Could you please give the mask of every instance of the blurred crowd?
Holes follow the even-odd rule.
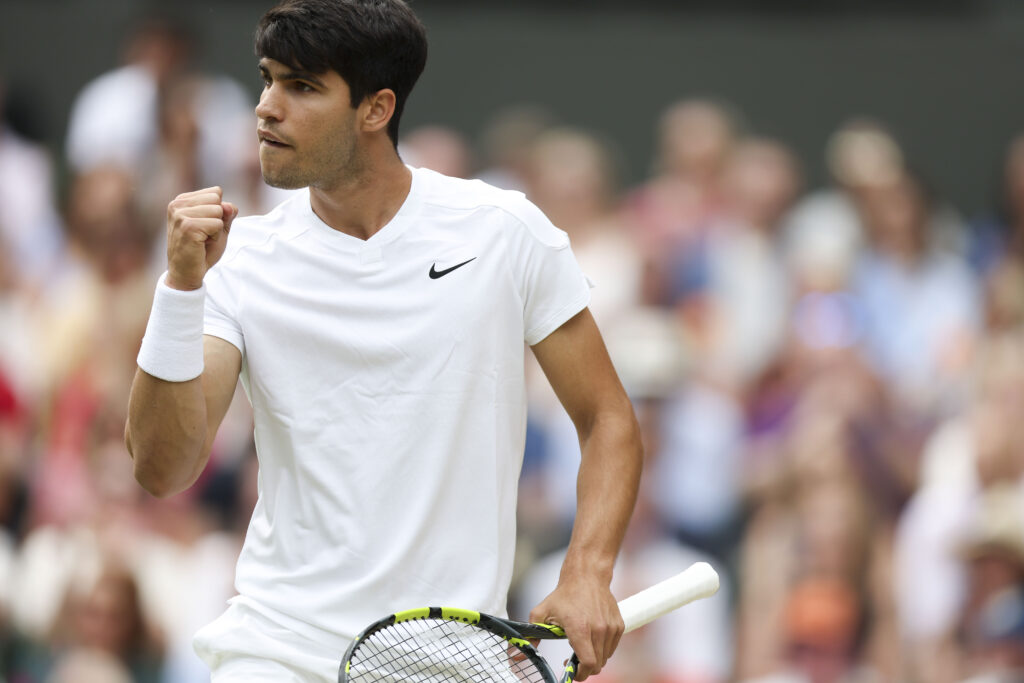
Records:
[[[591,307],[642,425],[647,459],[641,494],[614,580],[621,597],[705,559],[724,577],[721,592],[624,638],[600,683],[1024,681],[1024,136],[1007,142],[998,203],[982,216],[964,216],[923,179],[884,122],[853,117],[834,132],[823,151],[832,180],[828,187],[809,187],[787,142],[759,137],[740,111],[713,99],[680,99],[656,120],[658,148],[646,181],[625,187],[615,145],[535,105],[518,105],[497,113],[478,141],[441,125],[405,131],[399,149],[407,163],[523,191],[571,238],[575,254],[594,285]],[[64,150],[57,154],[0,121],[0,681],[8,683],[189,683],[209,680],[189,644],[194,631],[222,611],[257,488],[249,405],[240,391],[216,441],[209,469],[189,492],[167,500],[152,499],[135,483],[122,436],[127,394],[157,275],[163,270],[165,205],[177,193],[217,183],[245,214],[265,212],[283,197],[260,178],[250,93],[233,80],[193,68],[194,43],[180,26],[155,20],[140,24],[127,42],[124,64],[86,84],[74,101]],[[553,587],[573,518],[579,447],[574,430],[536,365],[530,365],[530,422],[521,484],[519,560],[509,614],[520,619]]]

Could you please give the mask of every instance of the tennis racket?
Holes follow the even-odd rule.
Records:
[[[565,632],[558,626],[512,621],[473,611],[442,607],[425,607],[396,613],[374,622],[357,636],[346,652],[339,673],[339,683],[565,683],[573,680],[578,662],[574,654],[559,680],[530,643],[531,639],[565,638]],[[627,633],[690,602],[713,595],[719,588],[719,577],[708,563],[698,562],[679,574],[618,602]]]

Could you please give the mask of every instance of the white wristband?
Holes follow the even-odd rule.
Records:
[[[196,290],[184,291],[171,288],[165,283],[166,271],[158,281],[147,327],[137,359],[138,366],[147,373],[157,378],[172,382],[184,382],[200,376],[204,368],[202,339],[205,303],[205,285]]]

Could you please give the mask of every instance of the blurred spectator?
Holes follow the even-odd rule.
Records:
[[[800,182],[795,160],[783,145],[772,140],[750,139],[736,144],[727,161],[722,180],[722,216],[711,223],[705,238],[688,256],[689,264],[683,264],[682,281],[674,295],[698,354],[702,371],[740,392],[776,358],[784,341],[792,301],[789,276],[784,267],[779,236],[780,222],[797,196]]]
[[[44,376],[40,384],[43,390],[31,406],[32,426],[38,429],[20,456],[22,469],[32,477],[28,483],[27,534],[19,546],[11,576],[11,611],[15,630],[38,643],[45,643],[68,589],[94,580],[109,553],[123,561],[126,547],[139,539],[140,522],[133,507],[140,494],[131,475],[131,463],[123,447],[123,413],[136,350],[151,299],[152,280],[144,269],[149,249],[131,199],[129,178],[117,170],[101,169],[79,177],[70,191],[69,216],[73,268],[64,270],[36,312],[42,332],[31,356]]]
[[[757,678],[814,665],[820,654],[819,664],[843,665],[845,673],[872,671],[889,680],[899,672],[899,651],[895,643],[896,613],[892,598],[891,525],[907,493],[905,445],[880,386],[849,353],[832,357],[829,365],[811,366],[793,406],[778,429],[773,448],[748,457],[744,474],[749,491],[750,518],[741,546],[738,662],[744,677]],[[786,631],[787,600],[795,598],[805,581],[840,582],[843,591],[853,591],[857,617],[847,627],[858,635],[851,641],[845,636],[821,650],[821,642],[801,650],[803,635]],[[791,658],[801,653],[809,656],[801,663]]]
[[[958,629],[959,641],[964,651],[963,673],[972,681],[1007,681],[1024,679],[1024,477],[1018,475],[1018,481],[993,486],[977,501],[963,539],[960,551],[967,564],[967,591]],[[1024,466],[1020,466],[1020,473],[1024,474]]]
[[[682,261],[671,265],[671,298],[683,328],[692,370],[687,382],[666,403],[662,442],[667,455],[656,463],[657,473],[655,495],[669,525],[686,542],[729,561],[741,522],[742,468],[745,428],[743,399],[749,387],[778,356],[787,331],[790,303],[789,284],[778,242],[778,224],[795,197],[799,181],[794,160],[784,146],[769,140],[750,139],[734,143],[727,156],[720,183],[721,203],[718,216],[709,218],[701,236],[682,253]]]
[[[907,404],[925,416],[947,414],[962,398],[962,382],[980,324],[980,292],[964,260],[935,246],[930,229],[931,202],[920,182],[906,173],[890,183],[873,186],[862,195],[859,206],[867,234],[868,248],[858,263],[851,287],[863,311],[865,327],[865,351],[871,363]]]
[[[178,23],[162,17],[151,17],[142,21],[127,37],[124,52],[125,65],[93,80],[80,91],[71,109],[66,149],[67,159],[74,172],[81,173],[102,165],[115,164],[132,171],[142,167],[156,140],[157,106],[161,90],[186,69],[194,48],[193,39],[188,30]]]
[[[826,152],[827,166],[835,183],[835,187],[816,191],[801,199],[788,219],[785,233],[790,264],[802,289],[829,291],[843,287],[853,268],[864,239],[863,228],[856,208],[860,195],[876,184],[892,184],[903,174],[905,166],[902,150],[891,134],[879,123],[865,119],[853,119],[840,127],[828,140]]]
[[[95,425],[90,425],[82,461],[75,469],[53,470],[51,477],[55,480],[45,489],[55,495],[63,493],[67,496],[49,504],[53,520],[33,527],[24,540],[17,556],[13,574],[12,611],[17,628],[28,637],[41,641],[54,628],[65,596],[70,589],[80,590],[98,577],[109,562],[130,565],[134,554],[142,551],[147,532],[136,507],[142,495],[134,484],[131,461],[127,456],[117,429],[117,413],[96,418]],[[33,506],[41,505],[38,500],[33,500]],[[34,492],[41,488],[37,480]],[[36,512],[36,520],[43,514]]]
[[[1009,683],[1024,679],[1024,589],[1018,585],[993,595],[982,605],[976,620],[970,627],[966,668],[968,676],[965,680],[969,683]]]
[[[24,453],[27,443],[27,422],[22,414],[23,408],[0,367],[0,676],[5,668],[4,643],[11,637],[12,629],[10,614],[10,605],[12,598],[12,578],[17,546],[22,531],[19,504],[24,495],[25,460]]]
[[[89,499],[78,504],[77,517],[60,525],[40,526],[29,533],[19,552],[12,577],[12,621],[18,637],[13,659],[14,670],[38,681],[65,652],[79,648],[98,649],[115,656],[139,675],[134,680],[154,680],[160,659],[150,642],[150,620],[143,616],[135,579],[128,569],[136,554],[147,552],[146,533],[134,506],[140,495],[131,475],[131,464],[119,440],[98,442],[91,448],[88,467]]]
[[[989,273],[984,283],[985,291],[984,321],[988,334],[996,336],[1018,332],[1024,328],[1024,261],[1008,259],[993,268]]]
[[[116,564],[108,564],[96,579],[80,593],[73,588],[67,596],[63,614],[57,622],[53,637],[58,653],[80,649],[111,655],[124,665],[135,683],[158,683],[160,679],[160,646],[142,610],[136,580],[128,569]],[[58,667],[62,657],[57,654]]]
[[[48,152],[40,145],[20,136],[4,121],[0,119],[0,296],[14,284],[31,289],[44,288],[47,279],[59,267],[63,248],[62,226],[56,209],[53,165]],[[4,110],[4,84],[0,79],[0,113]]]
[[[617,316],[640,303],[642,264],[641,256],[627,233],[618,210],[618,179],[615,161],[609,146],[593,135],[568,127],[557,127],[541,133],[528,151],[525,167],[526,193],[545,213],[554,224],[569,234],[574,254],[594,285],[590,307],[603,329],[614,324]]]
[[[46,683],[134,683],[131,673],[125,665],[112,655],[95,650],[87,649],[78,649],[70,652],[61,657],[54,669],[46,679]]]
[[[877,188],[894,187],[905,176],[911,176],[903,150],[892,133],[881,123],[870,119],[854,118],[842,125],[827,141],[826,163],[834,182],[834,187],[813,192],[800,201],[788,219],[785,233],[789,260],[802,288],[829,292],[844,284],[867,238],[861,206]],[[967,251],[967,236],[960,217],[953,208],[932,198],[924,218],[930,248],[962,255]]]
[[[874,573],[885,569],[875,563],[885,561],[883,549],[888,537],[872,538],[874,528],[868,499],[849,479],[840,477],[823,482],[799,484],[792,504],[782,500],[763,506],[753,518],[744,544],[738,616],[739,667],[741,680],[820,681],[863,680],[856,671],[875,670],[890,678],[896,674],[886,647],[891,638],[890,610],[884,611],[886,588],[871,579]]]
[[[1002,167],[995,214],[978,223],[974,228],[970,250],[971,263],[979,273],[987,273],[1005,259],[1024,261],[1024,133],[1010,140]]]
[[[162,682],[167,683],[201,683],[209,680],[209,670],[192,649],[192,638],[196,631],[221,613],[227,602],[235,593],[233,585],[234,572],[243,536],[240,528],[223,528],[221,519],[214,516],[215,507],[202,500],[187,498],[180,500],[150,502],[144,514],[153,533],[145,545],[145,551],[134,556],[134,566],[144,607],[163,637],[165,652]],[[255,494],[254,480],[246,479],[232,482],[236,487],[251,486]],[[249,511],[242,511],[241,528],[248,522]],[[200,484],[204,489],[210,483],[208,479]]]
[[[128,171],[114,166],[102,166],[78,175],[72,180],[67,205],[68,230],[79,268],[68,273],[72,277],[88,275],[115,286],[148,267],[149,248],[155,232],[144,225],[134,190],[134,178]]]
[[[111,165],[122,169],[138,180],[144,206],[165,205],[176,194],[203,186],[220,185],[228,192],[246,186],[245,175],[248,168],[247,148],[255,149],[255,121],[250,97],[238,83],[226,76],[199,74],[191,69],[196,46],[191,30],[166,16],[152,15],[143,20],[128,37],[125,52],[125,65],[100,76],[84,86],[76,98],[70,114],[66,153],[71,170],[78,175]]]
[[[474,168],[473,154],[466,139],[458,132],[453,129],[436,125],[418,127],[403,136],[399,148],[402,157],[406,163],[412,166],[428,168],[448,176],[462,178],[469,178]]]
[[[146,647],[126,644],[120,655],[136,680],[160,680],[177,683],[207,681],[209,674],[191,648],[191,638],[198,627],[220,612],[233,591],[232,577],[241,543],[238,527],[218,518],[195,497],[211,481],[207,474],[194,494],[166,501],[148,501],[133,479],[131,459],[124,446],[121,431],[123,414],[94,418],[84,473],[72,471],[55,474],[68,496],[56,508],[76,507],[54,522],[36,527],[26,538],[15,561],[11,584],[14,627],[27,644],[18,646],[14,663],[27,670],[43,672],[57,653],[73,646],[115,650],[111,643],[120,642],[127,626],[135,639],[147,634]],[[240,490],[256,489],[251,477],[237,480]],[[124,609],[129,596],[135,621],[126,620]],[[238,513],[247,518],[248,512],[242,502]],[[152,639],[159,635],[159,652]],[[113,571],[114,581],[102,578]],[[125,589],[130,575],[131,591]]]
[[[678,102],[666,110],[659,123],[654,177],[628,196],[626,206],[629,226],[652,269],[645,296],[653,303],[662,303],[671,298],[670,286],[671,270],[675,264],[685,260],[686,252],[702,235],[709,222],[718,216],[722,207],[722,182],[726,164],[739,132],[738,117],[724,105],[708,100],[695,99]]]
[[[1008,485],[1016,487],[1018,505],[1024,505],[1024,438],[1017,408],[1024,400],[1024,346],[1018,336],[1006,336],[989,341],[978,355],[975,387],[969,407],[939,427],[928,442],[922,463],[920,487],[902,515],[895,542],[897,572],[895,594],[900,606],[902,637],[911,674],[924,680],[954,680],[947,674],[958,666],[954,644],[955,628],[969,602],[969,573],[961,552],[965,538],[984,530],[977,502],[985,499],[986,491]]]
[[[651,464],[653,478],[651,494],[668,529],[685,543],[724,562],[729,562],[739,529],[741,506],[740,474],[744,427],[742,408],[734,394],[713,382],[696,377],[671,392],[662,403],[659,440],[661,454]]]
[[[90,434],[109,427],[102,418],[123,413],[139,343],[146,324],[154,279],[148,270],[149,242],[131,194],[132,178],[119,169],[101,168],[77,177],[70,190],[68,218],[75,267],[66,271],[40,313],[40,341],[34,350],[34,358],[45,371],[46,411],[41,417],[45,426],[33,492],[33,523],[61,522],[76,518],[89,497],[85,473]],[[119,439],[123,430],[112,426],[112,433]]]
[[[859,596],[854,588],[844,581],[835,579],[806,579],[793,588],[785,601],[782,633],[785,644],[784,669],[780,672],[746,680],[762,683],[849,683],[880,680],[878,673],[865,666],[860,658],[861,638],[865,617]]]
[[[477,176],[482,180],[503,189],[524,191],[526,187],[527,168],[529,151],[540,134],[553,125],[553,116],[542,105],[520,104],[500,109],[485,126],[478,144],[484,167]]]
[[[18,135],[4,120],[0,119],[0,331],[0,372],[6,375],[14,390],[26,400],[34,401],[40,393],[40,376],[38,364],[33,357],[37,342],[36,313],[39,301],[50,289],[65,263],[65,241],[55,202],[54,171],[48,152],[41,146]],[[4,111],[4,84],[0,78],[0,112]]]

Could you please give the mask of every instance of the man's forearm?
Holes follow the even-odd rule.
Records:
[[[205,445],[207,438],[207,417],[201,377],[185,382],[170,382],[156,378],[139,369],[132,384],[125,435],[126,446],[133,458],[135,477],[148,492],[160,498],[185,490],[195,481],[205,464]]]
[[[642,467],[643,455],[639,428],[631,408],[627,407],[597,417],[586,432],[581,435],[582,459],[577,482],[577,512],[571,539],[562,570],[563,577],[580,572],[589,573],[610,581],[614,564],[636,501]]]
[[[614,650],[625,628],[610,586],[614,566],[637,496],[643,457],[639,428],[629,399],[616,374],[591,314],[586,308],[532,348],[552,386],[575,425],[580,438],[582,460],[577,482],[577,516],[557,587],[530,612],[530,620],[561,625],[581,663],[575,680],[584,681],[592,674],[599,672]]]

